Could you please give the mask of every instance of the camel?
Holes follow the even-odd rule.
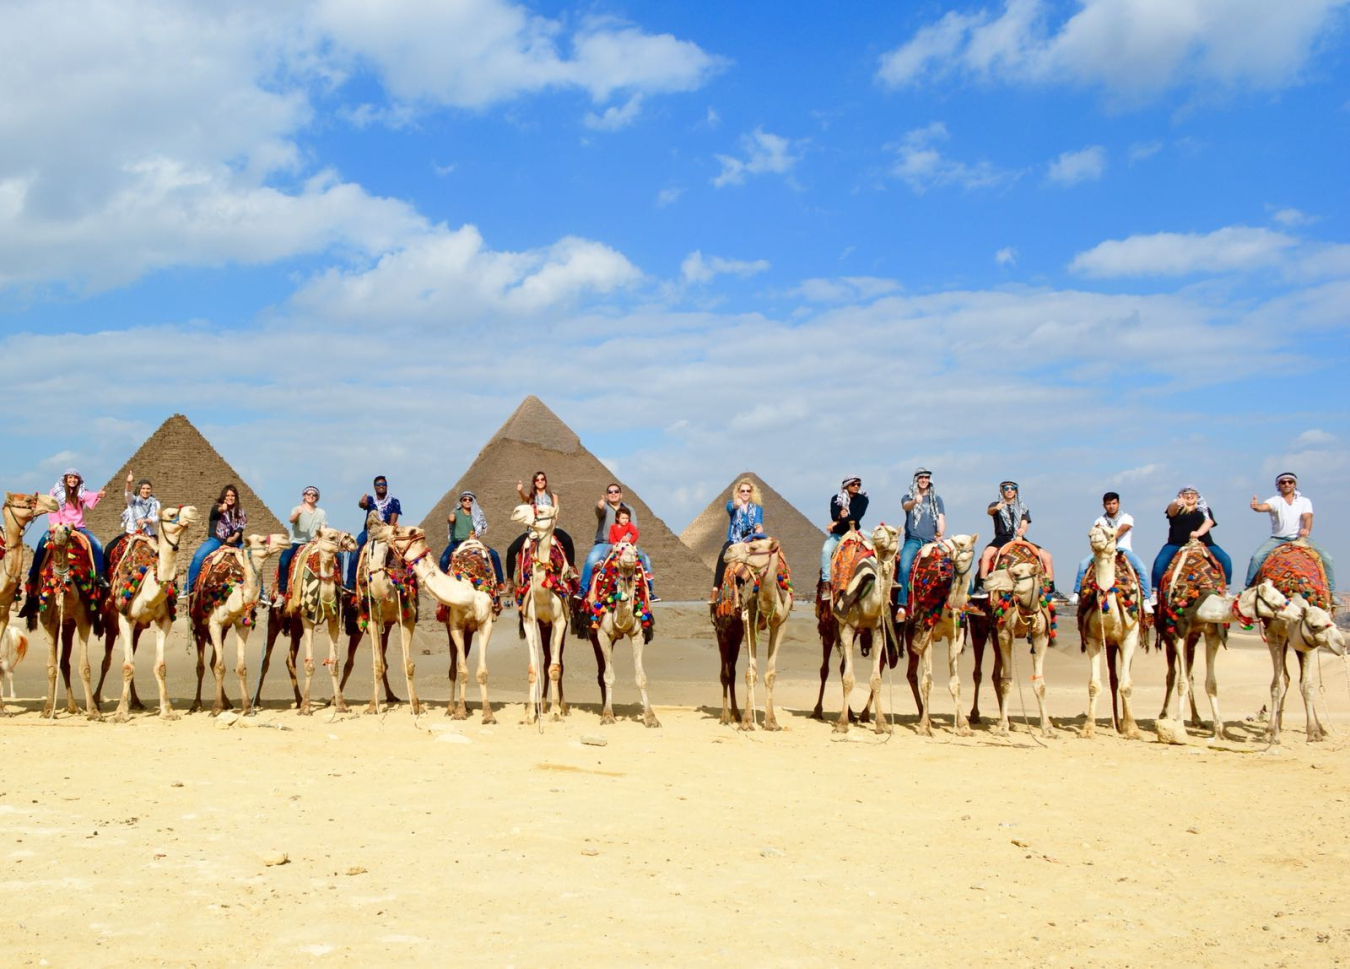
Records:
[[[568,585],[573,571],[558,545],[555,555],[539,555],[539,549],[554,550],[553,533],[556,522],[556,508],[523,504],[514,509],[512,521],[527,525],[528,535],[523,557],[528,557],[530,564],[529,576],[521,575],[523,584],[517,594],[520,612],[521,632],[529,651],[529,694],[526,723],[533,723],[539,718],[539,677],[541,649],[552,693],[545,692],[545,701],[551,706],[556,703],[553,720],[569,713],[562,691],[563,652],[569,613]],[[541,626],[550,626],[546,642]]]
[[[1002,737],[1009,734],[1007,702],[1011,681],[1013,640],[1026,637],[1032,642],[1033,690],[1038,702],[1042,734],[1046,737],[1053,737],[1053,725],[1047,711],[1043,670],[1046,653],[1055,628],[1054,609],[1038,550],[1028,543],[1015,539],[999,550],[994,567],[985,580],[984,589],[999,600],[993,608],[997,630],[997,645],[999,652],[999,669],[995,679],[1000,718],[994,732]]]
[[[133,658],[133,634],[138,627],[155,626],[156,653],[154,670],[159,690],[160,717],[167,720],[178,720],[168,696],[164,647],[176,613],[177,588],[176,565],[182,536],[198,519],[195,506],[161,508],[159,523],[159,537],[154,540],[142,535],[132,536],[111,583],[113,607],[116,611],[119,634],[123,641],[123,693],[113,719],[119,723],[129,719],[128,707],[135,670]]]
[[[497,723],[489,702],[486,655],[496,613],[493,594],[476,587],[471,580],[456,574],[454,562],[461,554],[476,554],[467,540],[456,552],[451,575],[441,572],[425,541],[425,533],[420,527],[380,525],[371,527],[369,535],[374,540],[387,542],[412,571],[421,586],[447,610],[444,621],[451,636],[457,666],[452,665],[452,671],[458,671],[456,702],[446,715],[465,720],[468,715],[465,697],[467,686],[467,634],[477,633],[481,641],[477,678],[480,685],[484,725]],[[413,666],[405,648],[405,665],[411,690]],[[475,541],[471,544],[478,547],[486,559],[486,548]]]
[[[763,729],[773,731],[781,729],[776,719],[773,696],[778,651],[793,603],[790,569],[776,539],[760,538],[750,542],[730,544],[725,553],[726,572],[710,611],[719,647],[723,704],[720,723],[726,725],[738,721],[738,729],[749,731],[758,726],[754,691],[757,680],[758,632],[765,628],[769,633],[764,680],[766,695]],[[743,640],[748,644],[749,655],[746,677],[749,702],[742,718],[735,697],[735,669]]]
[[[347,706],[341,692],[353,667],[355,655],[363,630],[371,630],[373,674],[371,699],[365,713],[380,714],[379,689],[383,682],[388,703],[398,702],[389,688],[387,666],[387,650],[390,627],[397,626],[400,634],[412,714],[417,717],[422,711],[422,705],[416,693],[410,650],[417,620],[417,584],[402,559],[388,542],[388,536],[377,527],[383,524],[378,511],[368,513],[366,525],[367,534],[385,536],[371,539],[360,553],[357,569],[354,609],[347,614],[349,637],[346,662],[336,688],[336,702],[340,710]]]
[[[313,715],[310,694],[314,670],[313,643],[315,629],[321,626],[328,632],[329,658],[326,662],[333,680],[335,700],[339,712],[348,712],[341,700],[336,659],[338,630],[341,607],[341,586],[336,557],[338,553],[355,551],[358,543],[352,534],[331,528],[322,528],[313,541],[299,547],[291,561],[288,595],[280,607],[273,606],[269,614],[268,635],[253,703],[257,707],[276,638],[284,630],[290,637],[287,665],[299,715]],[[304,649],[305,684],[302,694],[297,681],[296,660],[301,645]]]
[[[1113,722],[1121,734],[1128,739],[1139,739],[1140,733],[1131,709],[1132,683],[1131,669],[1134,654],[1139,644],[1142,625],[1141,590],[1139,579],[1125,555],[1118,555],[1115,530],[1099,523],[1090,529],[1088,536],[1094,562],[1084,577],[1077,620],[1083,650],[1088,653],[1090,662],[1087,717],[1081,734],[1085,739],[1094,736],[1096,706],[1101,687],[1100,665],[1103,651],[1107,652],[1107,663],[1111,664],[1113,651],[1117,653],[1119,674],[1111,679],[1119,684],[1113,691]],[[1119,693],[1123,716],[1116,722],[1114,696]]]
[[[614,676],[613,653],[615,642],[625,637],[632,641],[635,679],[641,697],[644,726],[657,729],[660,724],[649,702],[646,676],[642,661],[643,646],[651,641],[653,632],[647,582],[634,545],[624,542],[617,546],[597,569],[587,600],[590,609],[589,638],[597,658],[599,683],[603,701],[601,725],[616,723],[612,707]]]
[[[855,531],[847,533],[835,549],[831,567],[832,575],[847,580],[847,585],[831,597],[833,614],[839,631],[838,640],[844,663],[842,678],[843,702],[839,719],[834,723],[833,732],[846,733],[849,725],[849,698],[855,684],[853,649],[861,629],[871,630],[873,644],[885,642],[886,627],[890,622],[890,601],[900,543],[896,529],[883,523],[873,530],[869,541]],[[892,728],[881,707],[880,692],[883,649],[876,649],[869,684],[868,710],[875,708],[875,732],[891,733]],[[850,576],[847,566],[850,561],[858,562]]]
[[[949,687],[954,703],[954,729],[959,736],[970,736],[970,721],[961,709],[958,666],[964,643],[965,612],[970,592],[970,573],[976,561],[975,548],[979,535],[957,535],[951,538],[925,544],[915,558],[910,579],[912,590],[908,598],[912,606],[912,616],[908,619],[910,657],[909,677],[921,715],[916,730],[926,736],[932,736],[931,716],[932,656],[936,643],[946,641],[948,647]],[[922,672],[916,684],[916,672],[921,666]],[[978,705],[978,679],[975,698]]]
[[[1338,655],[1345,655],[1344,635],[1334,624],[1335,601],[1328,586],[1320,557],[1303,539],[1276,547],[1257,573],[1254,588],[1268,583],[1288,598],[1288,605],[1273,617],[1259,617],[1263,635],[1270,651],[1274,673],[1267,736],[1270,743],[1279,743],[1283,717],[1283,709],[1290,681],[1287,665],[1288,652],[1293,649],[1299,665],[1301,691],[1305,705],[1307,743],[1324,740],[1325,731],[1315,710],[1314,692],[1320,688],[1320,669],[1312,661],[1314,651],[1323,646]]]
[[[17,665],[26,657],[29,639],[18,627],[8,626],[0,636],[0,709],[3,709],[3,700],[7,694],[10,700],[16,699],[14,680],[14,673]]]
[[[40,573],[38,588],[28,588],[28,595],[38,597],[38,612],[28,618],[28,628],[31,632],[40,621],[48,638],[48,688],[42,716],[54,719],[58,656],[62,643],[69,651],[73,637],[79,644],[79,667],[85,688],[86,712],[90,720],[101,720],[102,716],[93,697],[88,656],[88,641],[91,634],[98,635],[102,633],[101,594],[96,583],[91,550],[86,539],[68,524],[59,524],[49,530],[45,562]],[[77,714],[78,710],[67,686],[68,711]]]
[[[6,492],[3,507],[3,531],[0,535],[0,642],[3,640],[10,623],[11,609],[24,575],[24,560],[26,548],[23,543],[23,533],[28,526],[38,515],[59,511],[60,504],[55,497],[36,493],[31,495]],[[9,714],[0,703],[0,717]]]
[[[252,534],[245,537],[241,547],[220,549],[208,556],[202,567],[199,589],[190,614],[191,634],[197,649],[197,694],[189,712],[195,712],[203,708],[201,695],[207,645],[212,648],[212,669],[216,682],[216,699],[210,715],[215,717],[231,706],[225,692],[225,634],[233,629],[236,645],[236,673],[239,680],[244,716],[254,712],[247,686],[246,645],[256,621],[256,611],[261,592],[263,571],[268,561],[279,556],[289,543],[286,534]]]

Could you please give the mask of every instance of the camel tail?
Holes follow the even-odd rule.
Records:
[[[26,657],[28,646],[28,637],[15,627],[9,627],[7,634],[14,646],[14,664],[15,666]]]

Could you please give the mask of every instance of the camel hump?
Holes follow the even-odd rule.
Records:
[[[1023,539],[1014,539],[1002,547],[999,551],[992,566],[991,570],[1006,569],[1018,564],[1039,563],[1039,551],[1037,546]]]
[[[1316,550],[1301,539],[1295,542],[1282,543],[1273,550],[1262,564],[1254,580],[1253,585],[1269,580],[1281,593],[1290,598],[1299,594],[1311,605],[1332,612],[1335,605],[1326,576],[1324,563]]]

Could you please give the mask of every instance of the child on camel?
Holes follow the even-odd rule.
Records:
[[[610,528],[608,536],[608,543],[615,546],[624,541],[636,546],[638,542],[638,529],[631,522],[631,513],[626,506],[621,506],[615,516],[615,522]]]

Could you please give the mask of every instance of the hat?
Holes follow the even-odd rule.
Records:
[[[457,497],[461,500],[466,497],[476,501],[476,495],[471,491],[466,490],[460,493],[461,494]]]
[[[1297,484],[1297,475],[1291,472],[1282,472],[1276,476],[1276,480],[1277,486],[1281,479],[1289,478],[1293,479],[1294,483]]]
[[[62,474],[63,479],[67,476],[74,475],[82,481],[83,479],[79,471],[73,467],[68,467]]]
[[[916,469],[914,473],[914,477],[923,476],[925,475],[931,478],[932,474],[927,468],[921,466],[920,468]]]

